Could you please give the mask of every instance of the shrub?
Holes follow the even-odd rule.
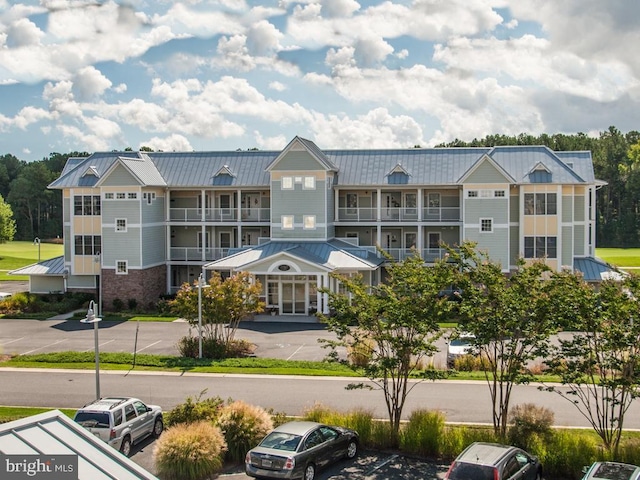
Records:
[[[138,307],[138,303],[137,299],[133,298],[129,298],[127,301],[127,304],[129,311],[136,311],[137,307]]]
[[[353,345],[348,345],[347,350],[347,357],[350,364],[357,367],[364,367],[368,365],[371,360],[373,353],[374,345],[373,341],[370,340],[366,341],[361,341]]]
[[[124,308],[124,302],[119,298],[115,298],[114,300],[113,298],[112,305],[115,313],[116,312],[121,312]]]
[[[441,411],[417,410],[412,412],[407,423],[401,431],[400,442],[400,448],[409,453],[431,456],[437,456],[440,452],[440,444],[444,435],[445,416]]]
[[[176,425],[166,430],[156,442],[154,450],[155,463],[159,476],[166,480],[202,480],[208,478],[219,471],[223,464],[223,456],[226,449],[226,443],[220,428],[206,421],[196,422],[197,423]]]
[[[270,431],[274,428],[272,419],[269,413],[261,407],[250,405],[242,401],[235,401],[230,403],[222,408],[217,419],[217,424],[223,432],[228,448],[228,456],[233,461],[239,462],[243,461],[247,452],[252,448]]]
[[[459,357],[454,360],[454,369],[458,371],[484,371],[488,369],[488,364],[486,358],[480,356],[474,355],[468,354],[470,355],[463,355]]]
[[[203,358],[218,359],[244,357],[249,356],[255,350],[255,346],[251,343],[245,340],[233,340],[227,345],[217,339],[204,337],[202,343]],[[192,358],[198,358],[199,354],[199,344],[198,337],[189,335],[181,338],[177,344],[177,348],[181,356]]]
[[[488,442],[493,443],[497,442],[496,436],[491,428],[468,426],[452,426],[445,428],[440,448],[441,455],[448,459],[453,459],[469,445],[475,442]]]
[[[224,402],[220,397],[201,399],[206,390],[203,390],[197,398],[187,397],[185,402],[176,406],[169,412],[165,416],[165,424],[169,427],[179,424],[185,424],[194,423],[200,421],[215,421]]]
[[[559,477],[570,478],[579,478],[578,475],[584,466],[589,465],[599,458],[599,450],[595,438],[589,434],[576,431],[568,431],[560,430],[554,432],[549,439],[545,451],[537,451],[534,444],[531,452],[539,457],[549,478],[555,478]]]
[[[546,440],[551,436],[554,419],[554,413],[549,409],[529,403],[517,405],[511,409],[509,421],[511,425],[508,431],[508,437],[510,442],[514,445],[526,450],[530,449],[531,444],[539,440]]]

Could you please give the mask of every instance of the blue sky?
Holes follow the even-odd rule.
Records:
[[[270,1],[218,0],[131,0],[127,2],[96,0],[66,0],[16,1],[0,0],[0,154],[11,153],[24,160],[40,159],[53,152],[116,150],[144,146],[166,151],[199,150],[282,149],[296,134],[315,141],[320,148],[398,148],[485,137],[489,134],[585,133],[595,135],[613,125],[624,131],[640,129],[640,57],[634,53],[640,42],[640,3],[623,0],[394,0],[378,1],[336,0]]]

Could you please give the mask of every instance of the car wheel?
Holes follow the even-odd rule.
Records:
[[[347,447],[346,457],[349,459],[353,459],[357,454],[358,450],[358,445],[356,441],[351,439]]]
[[[314,480],[315,476],[315,466],[312,464],[310,464],[306,466],[304,474],[304,480]]]
[[[163,431],[163,422],[162,418],[157,418],[154,423],[153,434],[155,437],[159,437]]]
[[[132,446],[130,437],[126,436],[122,441],[122,443],[120,449],[121,453],[127,457],[129,457],[131,453],[131,446]]]

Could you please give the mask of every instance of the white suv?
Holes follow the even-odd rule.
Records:
[[[137,398],[127,397],[109,397],[100,399],[86,405],[77,411],[74,417],[75,421],[101,439],[120,451],[126,456],[130,456],[132,444],[138,442],[151,435],[159,436],[163,430],[163,422],[162,411],[159,406],[145,404]]]

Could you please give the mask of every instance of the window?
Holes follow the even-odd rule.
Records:
[[[467,191],[467,197],[470,198],[477,198],[478,196],[478,191],[476,190],[471,190]]]
[[[120,192],[116,193],[116,199],[117,199],[121,200],[126,198],[126,196],[124,192]]]
[[[480,232],[490,233],[493,231],[492,226],[492,218],[481,218],[480,221]]]
[[[480,197],[485,198],[490,198],[493,196],[493,192],[490,190],[482,189],[484,190],[480,190]]]
[[[554,193],[525,193],[524,198],[524,215],[557,215],[557,195]]]
[[[355,214],[357,213],[358,203],[358,195],[355,193],[347,193],[346,196],[346,203],[347,209],[346,213],[349,214]]]
[[[294,217],[291,215],[284,215],[281,217],[282,229],[285,230],[292,230],[294,227]]]
[[[107,192],[109,193],[105,193],[105,199],[111,200],[114,199],[114,193],[112,192]]]
[[[130,192],[127,197],[129,198],[127,199],[137,199],[137,193],[135,192]]]
[[[281,182],[281,188],[284,190],[293,189],[293,178],[291,177],[282,177]]]
[[[88,255],[92,256],[101,253],[101,236],[83,235],[78,235],[74,237],[74,251],[75,255]]]
[[[147,201],[147,204],[151,204],[156,198],[156,193],[154,192],[144,192],[143,195],[143,199]]]
[[[316,219],[315,215],[304,215],[303,218],[303,228],[306,229],[315,229],[316,227]]]
[[[74,197],[74,215],[81,216],[96,216],[101,214],[101,197],[98,195],[86,195],[82,196],[78,195]]]
[[[124,275],[128,274],[128,262],[126,261],[118,260],[120,261],[116,261],[116,274]]]
[[[134,406],[138,415],[143,415],[147,413],[147,408],[145,404],[144,404],[140,401],[135,401],[134,404]]]
[[[533,236],[524,237],[524,258],[544,258],[545,256],[548,258],[557,258],[557,237]]]
[[[115,231],[118,232],[126,232],[127,230],[127,221],[126,219],[118,218],[115,222]]]
[[[126,421],[130,421],[136,418],[136,413],[134,408],[132,404],[128,404],[124,406],[125,413],[125,417]]]
[[[311,176],[306,176],[305,175],[304,180],[303,188],[307,190],[313,190],[316,188],[315,181],[315,177]]]
[[[505,197],[505,191],[503,190],[495,190],[494,193],[494,197],[501,198],[501,197]]]

